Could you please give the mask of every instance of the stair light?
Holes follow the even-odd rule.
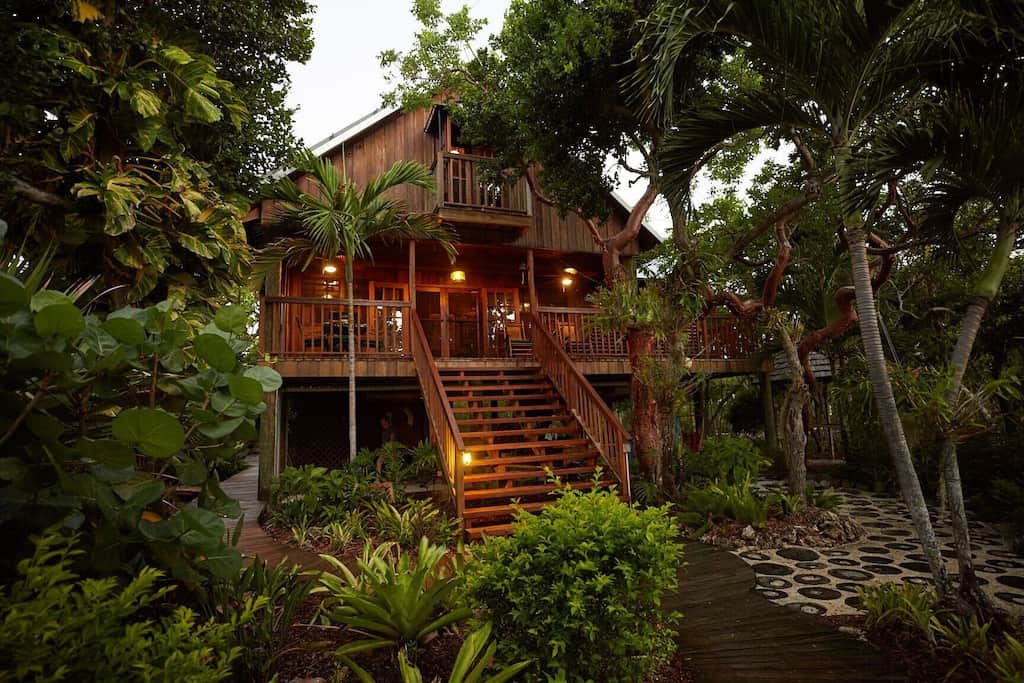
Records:
[[[470,466],[472,463],[472,453],[467,450],[466,451],[462,451],[461,456],[463,466]]]
[[[453,270],[450,275],[452,282],[464,282],[466,279],[466,275],[465,271],[461,270]]]

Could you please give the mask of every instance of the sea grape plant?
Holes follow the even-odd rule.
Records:
[[[225,306],[213,314],[207,309],[187,309],[168,301],[144,308],[122,308],[106,314],[93,313],[62,292],[40,288],[0,272],[0,528],[7,539],[27,539],[30,533],[57,523],[79,532],[93,569],[105,573],[139,567],[145,561],[166,568],[176,578],[195,584],[205,576],[231,578],[240,570],[240,553],[226,542],[223,517],[239,517],[239,505],[222,491],[214,467],[218,459],[235,456],[256,435],[255,420],[264,410],[263,393],[280,387],[281,377],[272,369],[248,364],[252,343],[246,332],[250,311],[241,306]],[[196,498],[196,505],[186,505],[185,492]]]

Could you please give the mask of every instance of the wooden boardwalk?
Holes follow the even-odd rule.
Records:
[[[328,569],[328,565],[315,554],[280,542],[268,535],[259,524],[259,517],[265,504],[258,500],[258,469],[256,456],[250,455],[247,459],[248,468],[220,483],[222,488],[226,494],[239,501],[244,517],[238,547],[247,561],[257,556],[273,567],[283,561],[287,561],[307,569],[315,570]],[[236,520],[225,519],[225,526],[230,530],[237,526]]]
[[[664,601],[666,609],[683,612],[677,641],[688,661],[699,673],[699,681],[731,683],[747,681],[789,683],[904,681],[907,676],[883,658],[870,644],[837,630],[793,609],[772,604],[754,592],[755,578],[753,570],[741,559],[727,551],[699,543],[686,545],[686,566],[680,570],[680,590]]]

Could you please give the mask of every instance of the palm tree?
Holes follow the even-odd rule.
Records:
[[[921,70],[927,65],[949,62],[952,45],[967,15],[954,3],[907,0],[879,3],[846,2],[839,0],[790,0],[784,3],[755,0],[709,0],[695,4],[664,2],[654,14],[634,54],[638,69],[635,87],[651,119],[672,127],[661,150],[665,189],[685,195],[695,168],[706,155],[739,133],[759,129],[792,127],[831,149],[831,165],[842,197],[855,195],[854,152],[869,146],[880,121],[897,118],[914,108],[922,96]],[[860,329],[879,416],[903,496],[940,593],[949,597],[951,588],[906,439],[884,357],[866,245],[880,198],[875,196],[870,208],[845,201],[840,221],[848,244]],[[681,113],[671,111],[672,91],[691,68],[688,58],[695,46],[717,40],[743,49],[761,76],[760,82],[723,94],[721,100]]]
[[[315,259],[343,257],[348,305],[349,458],[356,454],[356,421],[354,260],[373,258],[373,241],[411,239],[434,240],[443,246],[450,258],[455,258],[454,234],[441,224],[440,218],[436,214],[409,211],[404,203],[389,196],[389,191],[403,184],[432,191],[435,187],[432,174],[422,164],[400,160],[382,174],[369,180],[361,190],[351,180],[343,177],[332,163],[307,150],[300,154],[296,168],[311,182],[310,191],[305,191],[290,177],[281,178],[269,187],[268,198],[277,200],[278,220],[299,226],[298,234],[275,241],[257,253],[257,271],[264,270],[269,266],[284,261],[305,268]]]

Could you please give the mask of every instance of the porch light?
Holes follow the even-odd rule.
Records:
[[[561,283],[562,287],[564,288],[572,286],[575,283],[572,277],[567,276],[562,278]]]
[[[332,264],[324,265],[323,272],[327,274],[332,274],[337,272],[337,267]]]
[[[465,271],[461,270],[453,270],[450,275],[451,280],[454,282],[464,282],[466,279],[466,275]]]
[[[570,276],[574,276],[578,274],[579,271],[574,267],[569,266],[563,268],[563,272]]]
[[[466,451],[462,451],[461,456],[462,464],[465,466],[470,466],[472,463],[472,453],[467,450]]]

